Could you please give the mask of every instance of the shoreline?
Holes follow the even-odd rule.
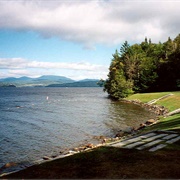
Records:
[[[90,143],[79,147],[71,148],[70,149],[60,153],[60,155],[50,156],[44,156],[40,159],[32,162],[29,166],[25,164],[23,168],[23,163],[17,163],[11,162],[7,163],[3,166],[0,168],[0,172],[4,169],[8,170],[8,167],[10,170],[7,172],[3,172],[5,173],[0,174],[0,178],[1,177],[15,173],[23,170],[33,166],[43,164],[47,162],[52,162],[52,161],[64,158],[80,153],[94,150],[94,149],[107,145],[118,142],[127,138],[133,137],[137,135],[139,131],[143,129],[147,126],[153,125],[153,124],[157,123],[157,118],[156,116],[156,120],[153,118],[145,121],[147,122],[143,123],[145,120],[139,125],[138,124],[138,128],[131,127],[127,129],[121,130],[118,131],[114,136],[115,137],[96,136],[94,136],[97,140],[102,142],[95,145]],[[122,100],[122,102],[127,103],[132,103],[136,105],[140,105],[140,106],[157,115],[157,114],[154,110],[154,112],[151,110],[155,108],[151,108],[147,109],[144,104],[146,104],[139,101],[133,100]],[[16,169],[17,167],[17,170],[11,171],[11,168],[13,169],[15,168]],[[147,106],[150,107],[152,106]]]
[[[74,176],[76,173],[75,169],[73,172],[69,169],[69,165],[74,164],[71,166],[80,167],[81,168],[76,170],[80,173],[82,168],[84,168],[84,161],[91,161],[91,158],[87,159],[88,154],[95,156],[95,162],[99,161],[99,157],[97,153],[101,151],[103,153],[106,148],[107,153],[105,153],[108,158],[104,157],[105,162],[109,162],[108,157],[111,157],[111,152],[115,153],[113,158],[123,155],[121,160],[123,162],[116,162],[118,168],[119,165],[120,170],[124,170],[124,165],[128,167],[129,171],[128,170],[127,175],[138,174],[137,178],[142,178],[146,177],[155,178],[160,178],[164,177],[170,179],[173,177],[180,177],[178,171],[180,165],[178,160],[179,152],[179,148],[180,142],[174,145],[159,151],[155,153],[142,152],[136,151],[130,152],[129,150],[121,149],[121,150],[109,148],[108,149],[106,145],[115,143],[128,138],[134,137],[140,134],[145,134],[152,131],[161,131],[166,130],[160,125],[163,121],[161,121],[161,116],[168,119],[164,122],[168,121],[167,126],[168,128],[170,124],[172,131],[174,127],[169,120],[174,119],[179,122],[179,115],[169,116],[169,110],[163,106],[150,104],[147,102],[143,103],[138,100],[125,100],[124,98],[123,102],[128,103],[133,103],[147,109],[147,110],[156,114],[156,117],[154,122],[147,120],[143,125],[141,124],[139,128],[136,129],[132,128],[129,134],[121,134],[125,132],[121,132],[120,137],[108,138],[102,143],[97,145],[96,147],[90,147],[91,145],[85,149],[80,151],[69,150],[68,154],[62,156],[58,156],[53,159],[49,159],[42,161],[36,161],[36,164],[26,168],[26,169],[15,171],[18,173],[13,172],[0,175],[0,177],[4,178],[9,177],[13,178],[17,177],[24,178],[28,177],[39,178],[45,177],[44,174],[51,179],[50,173],[53,178],[57,176],[62,178],[66,177],[76,177],[81,178],[85,176]],[[127,163],[123,156],[126,154],[121,154],[121,152],[126,152],[128,153],[127,157],[129,158],[135,154],[139,157],[136,157],[134,163],[136,163],[141,159],[142,159],[143,165],[151,169],[153,167],[158,174],[156,176],[152,175],[153,170],[146,169],[142,172],[136,173],[136,170],[139,171],[139,166],[135,167],[137,168],[134,172],[134,167]],[[169,169],[169,165],[173,166],[172,170],[172,174],[174,173],[178,175],[172,176],[171,177],[171,173],[168,173]],[[99,168],[97,164],[91,164],[91,168]],[[87,177],[92,177],[86,170],[85,173]],[[176,131],[178,133],[180,133],[179,126],[178,124]],[[103,177],[100,171],[99,177]],[[166,169],[161,168],[161,162],[164,168]],[[113,166],[110,165],[110,169],[113,169]],[[144,127],[150,127],[148,126],[153,126],[147,129]],[[61,170],[65,171],[61,175]],[[104,167],[108,172],[111,171]],[[161,172],[161,176],[159,176],[159,171]],[[172,110],[171,108],[171,114],[175,108]],[[63,169],[65,165],[67,169]],[[148,172],[148,176],[146,176],[147,170]],[[172,156],[172,159],[167,157]],[[167,173],[167,176],[162,176]],[[180,107],[177,105],[176,109]],[[82,153],[86,151],[88,153]],[[154,163],[157,159],[157,161],[154,165]],[[159,165],[155,164],[159,162]],[[141,176],[144,173],[145,176]],[[113,138],[114,142],[111,141]],[[94,173],[93,171],[90,173]],[[133,176],[129,176],[130,178]],[[118,174],[120,173],[116,172]]]
[[[16,172],[18,172],[33,166],[35,165],[39,165],[44,163],[49,162],[67,157],[73,155],[77,154],[82,152],[91,151],[99,147],[105,146],[105,145],[118,142],[124,140],[124,139],[134,137],[144,131],[140,131],[147,127],[151,126],[157,123],[161,116],[166,117],[167,117],[169,112],[169,111],[166,107],[159,105],[154,104],[149,102],[141,102],[140,100],[134,99],[132,100],[122,99],[121,102],[126,103],[131,103],[142,107],[155,115],[156,116],[151,119],[147,118],[149,119],[144,118],[143,122],[134,128],[135,127],[131,127],[121,130],[122,129],[116,131],[118,132],[112,137],[100,136],[94,136],[94,137],[97,141],[96,145],[90,143],[88,144],[84,144],[80,146],[73,148],[69,148],[62,152],[58,155],[45,156],[40,159],[33,161],[29,166],[25,165],[22,169],[23,164],[17,163],[17,164],[12,162],[12,166],[11,167],[11,162],[4,165],[4,166],[8,166],[13,169],[13,167],[18,167],[15,165],[19,165],[21,168],[17,170],[10,170],[7,172],[0,174],[0,178],[8,174],[12,174]],[[165,98],[165,96],[163,96],[159,99]],[[1,167],[0,169],[0,170],[4,167]]]

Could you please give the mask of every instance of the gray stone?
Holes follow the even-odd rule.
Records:
[[[180,136],[177,137],[168,141],[166,141],[166,143],[171,144],[180,140]]]
[[[123,147],[124,148],[132,149],[133,148],[140,145],[145,143],[146,142],[138,141],[140,142],[136,142]]]
[[[116,143],[111,146],[116,147],[120,147],[131,143],[127,141],[123,141],[123,142]]]
[[[142,140],[148,142],[149,142],[154,140],[168,135],[169,134],[160,134],[155,136]]]
[[[147,134],[139,136],[143,139],[153,136],[157,135],[154,133],[149,133]]]
[[[142,139],[141,138],[139,135],[139,137],[128,139],[127,142],[131,143],[136,142]]]
[[[149,151],[152,152],[156,151],[165,147],[166,146],[168,145],[165,144],[160,144],[150,149]]]
[[[135,138],[134,138],[123,141],[112,145],[115,147],[119,147],[122,146],[136,142],[141,140],[141,138],[139,137]]]
[[[112,144],[111,146],[116,147],[120,147],[130,149],[135,148],[139,150],[142,150],[146,148],[150,148],[149,151],[152,152],[153,152],[166,146],[168,145],[166,144],[158,144],[161,142],[166,141],[166,143],[171,144],[179,140],[180,140],[180,136],[174,132],[172,135],[172,132],[168,131],[158,131],[161,132],[165,132],[161,134],[155,134],[157,133],[153,132],[146,134],[137,136],[133,138],[128,139],[117,143]],[[154,147],[152,146],[157,145]]]
[[[153,141],[144,145],[137,148],[138,150],[142,150],[146,148],[150,147],[163,141],[163,140],[158,139],[158,140]]]
[[[117,143],[116,143],[111,146],[118,147],[123,146],[129,144],[131,144],[135,142],[140,141],[143,139],[156,135],[155,133],[150,133],[143,135],[133,138],[127,140]]]
[[[171,134],[161,139],[168,140],[174,137],[178,136],[178,134]]]

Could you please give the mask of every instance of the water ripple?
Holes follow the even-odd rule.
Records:
[[[67,88],[69,89],[61,88],[7,88],[5,89],[1,89],[0,108],[1,113],[0,120],[0,144],[1,142],[0,151],[0,167],[8,162],[14,162],[18,163],[25,162],[31,163],[36,160],[45,155],[49,155],[58,153],[64,149],[78,146],[81,144],[89,142],[94,142],[94,136],[113,136],[115,132],[119,129],[125,128],[129,126],[134,126],[153,116],[150,113],[138,106],[119,102],[115,102],[108,99],[106,94],[104,94],[101,88]]]

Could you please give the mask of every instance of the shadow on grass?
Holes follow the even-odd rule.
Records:
[[[171,129],[178,128],[179,127],[180,129],[180,117],[176,118],[172,120],[167,121],[163,121],[159,122],[157,126],[158,126],[158,129]],[[156,128],[156,125],[155,126]]]
[[[3,178],[34,179],[49,179],[74,178],[72,179],[81,178],[88,178],[92,179],[107,178],[116,178],[120,179],[125,178],[149,178],[147,179],[156,178],[180,178],[180,151],[174,150],[162,150],[158,152],[153,153],[146,151],[141,151],[129,149],[123,149],[111,147],[102,147],[94,150],[90,152],[86,152],[73,155],[63,159],[60,159],[42,164],[33,166],[24,170],[10,175]]]

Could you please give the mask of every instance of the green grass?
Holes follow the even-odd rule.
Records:
[[[159,105],[162,105],[168,108],[170,112],[179,108],[180,108],[180,92],[172,92],[173,95],[159,101],[157,101],[158,106]]]
[[[125,99],[130,100],[137,100],[135,99],[142,101],[140,102],[146,103],[154,99],[157,99],[168,94],[173,93],[171,92],[162,92],[158,93],[139,93],[132,95]]]
[[[144,103],[146,103],[152,100],[157,99],[164,96],[169,94],[173,94],[173,95],[166,98],[160,100],[155,103],[156,104],[161,105],[167,108],[170,112],[179,108],[180,108],[180,91],[175,91],[177,92],[167,92],[149,93],[135,94],[127,98],[129,100],[139,100]],[[153,125],[154,126],[146,127],[142,132],[142,133],[154,130],[175,130],[180,131],[180,114],[177,114],[166,118],[162,117],[160,119],[157,124]]]
[[[154,99],[157,99],[164,96],[169,94],[173,94],[173,95],[161,100],[157,101],[155,104],[161,105],[164,106],[169,109],[170,112],[179,108],[180,108],[180,91],[176,91],[178,92],[167,92],[153,93],[149,93],[135,94],[125,99],[130,100],[135,100],[135,99],[139,100],[144,103],[146,103]]]

